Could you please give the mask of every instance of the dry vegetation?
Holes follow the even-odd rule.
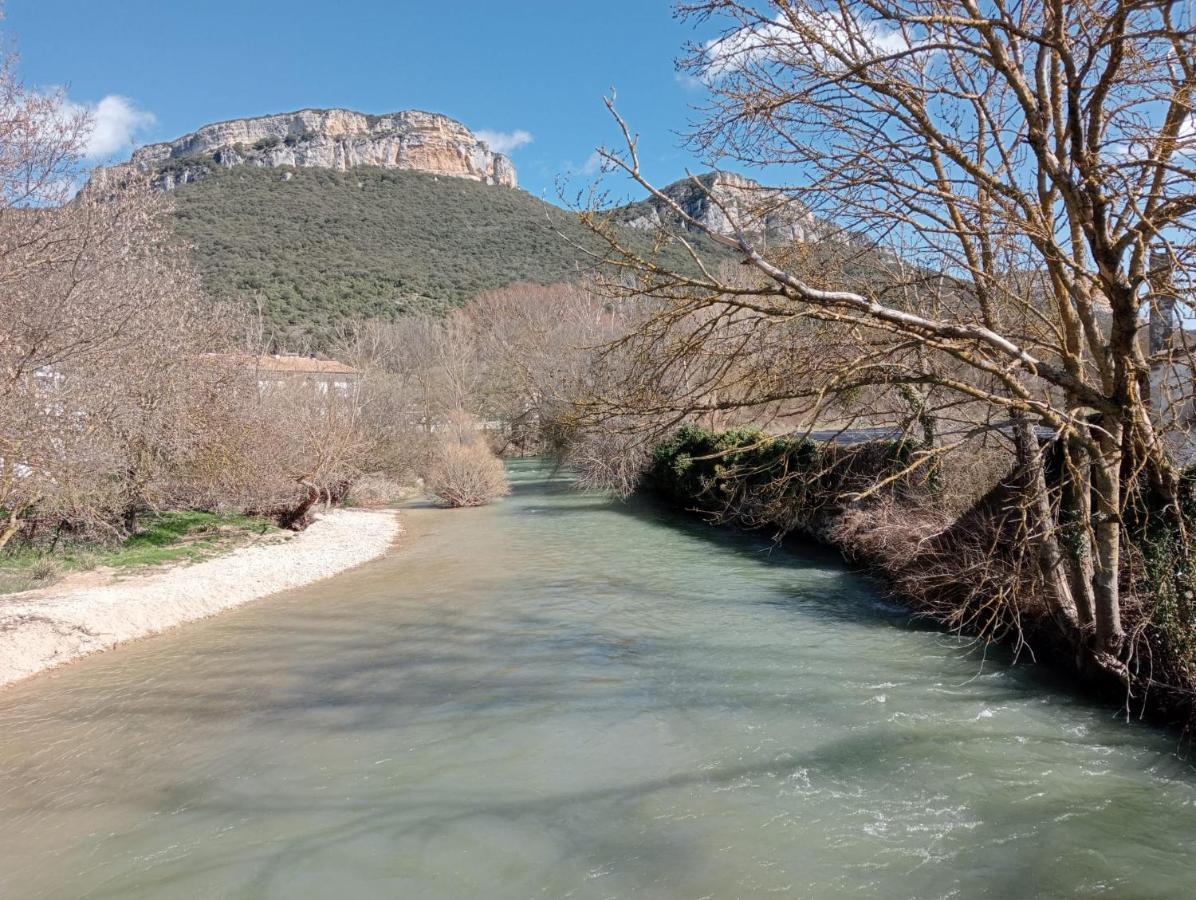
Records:
[[[435,453],[429,465],[427,480],[428,492],[449,507],[472,507],[484,505],[510,491],[502,461],[482,443],[445,442]]]
[[[0,548],[18,535],[31,542],[50,529],[114,539],[133,533],[143,512],[178,508],[239,509],[266,512],[290,527],[302,522],[313,497],[330,495],[356,472],[363,442],[351,397],[321,393],[300,382],[262,391],[241,319],[203,300],[163,224],[163,199],[135,180],[117,183],[99,178],[69,204],[3,209],[9,224],[0,231],[5,316],[0,336],[3,412],[0,422]]]

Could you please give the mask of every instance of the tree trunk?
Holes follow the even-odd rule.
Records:
[[[922,449],[931,450],[937,446],[938,440],[937,420],[929,405],[928,398],[915,391],[911,386],[903,384],[898,387],[898,391],[910,408],[911,414],[922,430]],[[926,473],[927,487],[933,492],[937,493],[942,489],[941,460],[936,456],[929,464]]]
[[[307,516],[312,506],[320,499],[321,494],[317,486],[305,485],[307,492],[303,499],[295,506],[281,514],[278,519],[278,524],[280,528],[299,531],[303,528]]]
[[[1013,416],[1014,439],[1019,465],[1024,475],[1026,487],[1029,493],[1027,511],[1038,564],[1047,592],[1053,618],[1065,637],[1074,644],[1080,641],[1080,629],[1076,606],[1059,540],[1041,456],[1033,427],[1024,414],[1017,412]]]
[[[9,513],[8,521],[2,532],[0,530],[0,550],[2,550],[7,544],[18,532],[23,521],[18,508],[14,507]]]
[[[1121,481],[1121,446],[1122,428],[1120,424],[1101,429],[1098,440],[1101,456],[1093,461],[1095,557],[1095,569],[1093,581],[1095,624],[1095,651],[1117,656],[1121,653],[1125,638],[1120,619],[1119,579],[1120,575],[1121,509],[1120,495]]]
[[[1091,461],[1086,449],[1064,438],[1063,462],[1064,466],[1060,518],[1064,533],[1064,546],[1070,558],[1069,570],[1072,593],[1076,604],[1078,623],[1085,632],[1091,633],[1094,626],[1094,609],[1092,541],[1089,526],[1091,519]]]

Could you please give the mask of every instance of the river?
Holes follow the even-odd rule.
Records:
[[[904,614],[882,603],[876,586],[823,553],[770,550],[766,539],[715,529],[694,520],[584,494],[532,464],[513,465],[514,495],[479,511],[411,510],[402,547],[391,557],[330,580],[83,661],[0,693],[0,898],[686,898],[1191,897],[1196,873],[1196,778],[1171,735],[1132,723],[1070,694],[1039,671],[910,624]]]

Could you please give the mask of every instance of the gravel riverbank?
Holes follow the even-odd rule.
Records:
[[[320,517],[303,532],[285,542],[239,548],[217,559],[136,576],[112,584],[74,589],[53,587],[0,600],[0,687],[92,653],[285,590],[300,587],[383,555],[401,531],[396,514],[388,511],[334,510]]]

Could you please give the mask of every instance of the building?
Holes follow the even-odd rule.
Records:
[[[321,393],[326,394],[331,391],[347,396],[355,392],[361,377],[360,371],[342,362],[297,355],[275,355],[251,356],[248,361],[256,372],[259,389],[264,391],[276,386],[292,385],[298,382],[309,384]]]

